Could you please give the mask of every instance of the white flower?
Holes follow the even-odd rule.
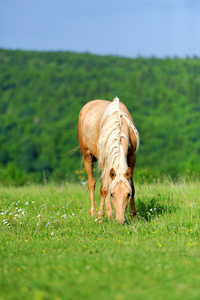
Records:
[[[67,218],[67,215],[65,214],[60,217]]]
[[[25,206],[28,206],[29,204],[28,200],[25,204]]]
[[[40,213],[37,217],[37,218],[41,217]]]
[[[49,221],[46,225],[47,228],[50,223],[49,224]]]

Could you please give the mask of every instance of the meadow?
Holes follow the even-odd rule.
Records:
[[[69,299],[113,299],[117,300],[128,299],[200,299],[200,274],[199,270],[200,260],[200,217],[199,195],[200,183],[198,178],[191,180],[181,177],[175,184],[168,176],[161,182],[136,184],[136,197],[137,217],[132,222],[128,210],[126,215],[127,224],[123,226],[104,217],[103,222],[99,222],[98,218],[91,218],[89,214],[90,205],[89,200],[89,194],[86,186],[79,184],[66,183],[62,185],[51,184],[35,185],[20,187],[1,187],[0,208],[1,245],[0,250],[0,300],[21,299],[45,300],[50,299],[58,300]],[[95,193],[98,205],[100,184],[98,184]]]

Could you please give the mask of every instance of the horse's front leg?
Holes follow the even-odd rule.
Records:
[[[85,157],[84,158],[84,164],[85,168],[88,178],[88,187],[90,194],[91,204],[90,213],[92,217],[94,216],[96,212],[95,207],[94,193],[95,187],[95,180],[93,174],[93,162],[92,157],[93,156],[89,155]]]
[[[106,215],[108,218],[109,219],[114,219],[113,213],[111,205],[110,197],[109,192],[106,197],[106,202],[105,200],[106,204]]]
[[[102,184],[100,190],[100,198],[101,196],[100,201],[100,207],[98,213],[98,218],[102,220],[104,215],[104,206],[105,198],[107,194],[107,192],[103,187],[103,181],[102,179]]]
[[[100,202],[100,206],[98,214],[98,218],[101,219],[103,219],[104,213],[104,203],[106,203],[106,215],[109,219],[113,219],[113,214],[110,201],[110,197],[108,191],[103,187],[103,183],[104,179],[102,179],[102,184],[100,190],[100,195],[101,197]]]
[[[108,218],[109,219],[114,219],[112,210],[110,200],[109,194],[107,193],[103,194],[101,194],[100,205],[99,211],[98,213],[98,217],[99,219],[103,219],[104,213],[104,201],[106,204],[106,215]]]
[[[131,168],[131,176],[130,180],[132,191],[132,193],[130,201],[130,213],[132,218],[134,218],[136,215],[135,201],[134,200],[135,190],[133,180],[133,172],[135,164],[136,158],[136,156],[134,155],[132,156],[130,156],[128,160],[129,167]]]

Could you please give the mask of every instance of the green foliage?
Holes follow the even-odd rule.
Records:
[[[1,261],[0,284],[0,299],[4,300],[25,299],[109,299],[151,299],[199,299],[200,229],[199,181],[191,181],[187,184],[184,178],[176,184],[166,180],[163,184],[136,184],[136,206],[138,214],[135,220],[131,222],[129,210],[127,210],[127,224],[123,226],[104,217],[103,223],[89,215],[90,206],[89,195],[86,188],[79,184],[51,185],[33,185],[22,187],[1,187],[0,202],[0,220],[1,236],[0,257]],[[95,193],[96,200],[100,198],[99,187]]]
[[[81,163],[81,154],[79,150],[70,158],[67,153],[78,146],[77,131],[78,114],[83,105],[94,99],[103,99],[112,100],[116,95],[126,104],[132,115],[136,126],[140,133],[141,144],[137,157],[136,169],[141,173],[145,170],[148,177],[154,179],[158,177],[158,173],[166,172],[174,177],[178,174],[190,170],[198,173],[200,169],[199,155],[200,151],[200,62],[199,58],[187,59],[146,59],[142,58],[132,59],[108,56],[102,56],[64,52],[29,52],[0,50],[0,168],[4,175],[0,177],[1,182],[7,177],[17,184],[34,181],[42,181],[45,173],[47,178],[58,181],[69,180],[76,180],[75,171],[80,169]],[[11,165],[16,169],[15,173],[10,172]],[[22,175],[20,179],[19,170]]]

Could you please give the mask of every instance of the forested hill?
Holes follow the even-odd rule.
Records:
[[[33,179],[41,182],[44,175],[55,180],[65,180],[76,177],[81,165],[81,154],[78,150],[73,156],[68,157],[67,152],[78,146],[77,129],[77,123],[79,111],[84,104],[93,99],[103,99],[112,100],[117,95],[128,108],[139,131],[141,143],[137,156],[136,172],[142,172],[151,175],[158,171],[167,172],[174,177],[179,172],[193,171],[199,172],[200,166],[200,59],[166,59],[162,60],[154,58],[149,59],[139,58],[135,59],[64,52],[28,52],[0,50],[0,178],[1,182],[9,179],[22,184]]]

